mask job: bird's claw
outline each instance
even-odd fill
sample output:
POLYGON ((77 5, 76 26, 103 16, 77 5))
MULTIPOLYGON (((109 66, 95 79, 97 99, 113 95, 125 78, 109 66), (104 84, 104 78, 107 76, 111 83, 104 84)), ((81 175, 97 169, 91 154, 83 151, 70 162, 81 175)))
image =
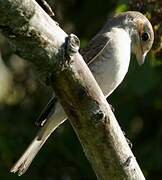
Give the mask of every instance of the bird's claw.
POLYGON ((126 137, 126 134, 123 130, 123 133, 128 144, 131 149, 133 146, 132 142, 126 137))
POLYGON ((113 112, 115 112, 115 108, 110 104, 109 105, 110 107, 113 112))

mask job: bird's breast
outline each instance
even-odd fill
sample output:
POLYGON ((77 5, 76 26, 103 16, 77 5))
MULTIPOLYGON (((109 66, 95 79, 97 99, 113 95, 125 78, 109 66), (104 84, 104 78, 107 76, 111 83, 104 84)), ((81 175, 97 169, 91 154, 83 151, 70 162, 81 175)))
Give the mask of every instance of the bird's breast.
POLYGON ((131 44, 130 39, 127 33, 122 31, 121 33, 116 33, 114 37, 103 51, 101 55, 96 58, 92 64, 90 64, 90 68, 94 76, 102 90, 105 96, 107 96, 111 94, 118 86, 121 83, 125 76, 128 70, 130 59, 130 52, 131 44))

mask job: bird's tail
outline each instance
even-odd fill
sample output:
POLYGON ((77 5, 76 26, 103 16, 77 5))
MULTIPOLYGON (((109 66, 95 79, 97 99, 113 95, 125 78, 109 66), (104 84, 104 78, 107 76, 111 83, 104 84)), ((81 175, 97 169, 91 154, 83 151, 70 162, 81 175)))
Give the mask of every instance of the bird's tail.
POLYGON ((66 116, 63 110, 61 108, 61 111, 56 112, 54 118, 52 117, 48 119, 48 120, 41 129, 38 133, 36 137, 33 140, 27 149, 22 155, 20 158, 11 169, 10 172, 16 173, 17 171, 19 176, 25 173, 28 168, 39 151, 50 135, 58 126, 66 120, 66 116), (61 117, 60 115, 61 113, 61 117))
POLYGON ((38 137, 36 137, 31 143, 27 149, 20 158, 11 169, 10 172, 16 173, 17 171, 19 176, 25 173, 28 168, 39 151, 47 139, 48 137, 42 140, 38 140, 38 137))

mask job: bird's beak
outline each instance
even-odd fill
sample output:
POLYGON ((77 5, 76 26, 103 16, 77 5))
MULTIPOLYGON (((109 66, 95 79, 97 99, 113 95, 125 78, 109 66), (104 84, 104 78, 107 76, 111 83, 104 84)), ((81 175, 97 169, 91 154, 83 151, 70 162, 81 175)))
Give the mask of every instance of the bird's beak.
POLYGON ((140 66, 144 63, 146 55, 146 53, 143 53, 141 49, 139 52, 138 50, 138 53, 136 55, 137 61, 140 66))

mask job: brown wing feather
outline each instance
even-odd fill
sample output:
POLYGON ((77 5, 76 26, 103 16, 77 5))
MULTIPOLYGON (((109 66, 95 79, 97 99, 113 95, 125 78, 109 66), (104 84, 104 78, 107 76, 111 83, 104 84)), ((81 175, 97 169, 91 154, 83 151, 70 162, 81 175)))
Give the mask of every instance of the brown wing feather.
POLYGON ((93 60, 94 59, 100 55, 109 42, 110 38, 105 34, 100 34, 96 35, 88 44, 87 47, 84 48, 80 50, 80 52, 83 57, 83 58, 87 64, 91 63, 93 60))

